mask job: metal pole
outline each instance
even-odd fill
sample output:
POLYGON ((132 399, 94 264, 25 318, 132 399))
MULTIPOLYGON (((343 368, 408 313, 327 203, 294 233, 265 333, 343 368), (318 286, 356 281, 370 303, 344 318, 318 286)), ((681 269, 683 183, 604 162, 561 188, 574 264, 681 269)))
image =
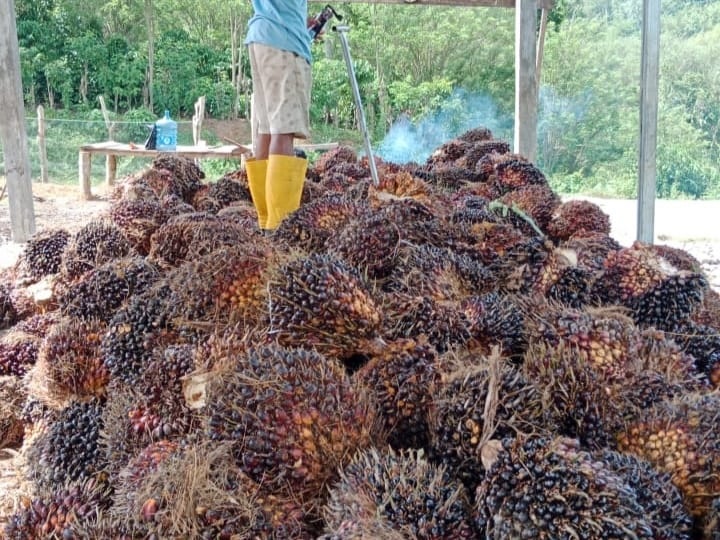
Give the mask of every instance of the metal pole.
POLYGON ((376 186, 379 185, 379 178, 373 154, 360 94, 346 35, 349 30, 349 26, 345 25, 338 25, 333 28, 339 35, 342 46, 343 54, 347 67, 356 107, 359 113, 360 126, 364 139, 364 143, 373 182, 376 186))

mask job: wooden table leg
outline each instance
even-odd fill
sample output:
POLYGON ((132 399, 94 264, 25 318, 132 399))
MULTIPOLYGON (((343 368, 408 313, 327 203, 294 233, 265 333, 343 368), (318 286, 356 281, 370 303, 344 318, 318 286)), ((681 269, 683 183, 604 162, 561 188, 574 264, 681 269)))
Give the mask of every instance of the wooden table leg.
POLYGON ((79 151, 79 183, 85 200, 89 200, 92 198, 91 187, 91 153, 84 151, 79 151))
POLYGON ((106 182, 108 186, 114 185, 116 177, 117 165, 117 156, 109 154, 106 157, 106 182))

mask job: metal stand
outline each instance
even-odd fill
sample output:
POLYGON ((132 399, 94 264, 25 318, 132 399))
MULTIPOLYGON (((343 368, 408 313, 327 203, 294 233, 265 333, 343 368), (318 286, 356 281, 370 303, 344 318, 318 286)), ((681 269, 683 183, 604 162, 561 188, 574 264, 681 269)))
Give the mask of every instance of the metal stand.
POLYGON ((376 165, 374 159, 364 111, 353 64, 350 53, 349 44, 347 38, 347 33, 350 27, 346 25, 337 25, 332 28, 338 33, 340 39, 352 89, 356 107, 359 113, 360 126, 364 139, 364 143, 373 182, 376 186, 380 184, 376 165))

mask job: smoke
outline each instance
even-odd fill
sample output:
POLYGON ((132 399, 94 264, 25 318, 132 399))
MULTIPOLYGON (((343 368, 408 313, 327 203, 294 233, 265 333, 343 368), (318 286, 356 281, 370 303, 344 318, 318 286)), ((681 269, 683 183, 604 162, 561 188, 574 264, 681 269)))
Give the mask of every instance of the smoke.
POLYGON ((435 149, 444 143, 470 129, 482 126, 491 130, 497 139, 506 139, 512 136, 512 117, 502 114, 489 96, 472 94, 462 89, 456 89, 437 110, 414 123, 405 115, 400 116, 394 123, 375 152, 386 161, 401 164, 411 162, 423 163, 435 149))

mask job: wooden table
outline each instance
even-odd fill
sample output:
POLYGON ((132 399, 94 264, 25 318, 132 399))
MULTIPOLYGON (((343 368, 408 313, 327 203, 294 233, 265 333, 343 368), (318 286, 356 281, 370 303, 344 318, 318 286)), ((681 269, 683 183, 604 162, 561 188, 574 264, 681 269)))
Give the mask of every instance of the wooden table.
POLYGON ((117 168, 117 160, 118 156, 153 158, 163 153, 167 153, 194 159, 204 158, 217 159, 240 159, 245 154, 251 153, 251 148, 237 145, 207 146, 177 146, 176 152, 162 152, 155 150, 148 150, 140 146, 121 143, 111 141, 89 144, 81 146, 79 152, 79 181, 85 200, 92 199, 91 188, 91 161, 93 155, 106 155, 106 183, 111 186, 115 180, 117 168))

